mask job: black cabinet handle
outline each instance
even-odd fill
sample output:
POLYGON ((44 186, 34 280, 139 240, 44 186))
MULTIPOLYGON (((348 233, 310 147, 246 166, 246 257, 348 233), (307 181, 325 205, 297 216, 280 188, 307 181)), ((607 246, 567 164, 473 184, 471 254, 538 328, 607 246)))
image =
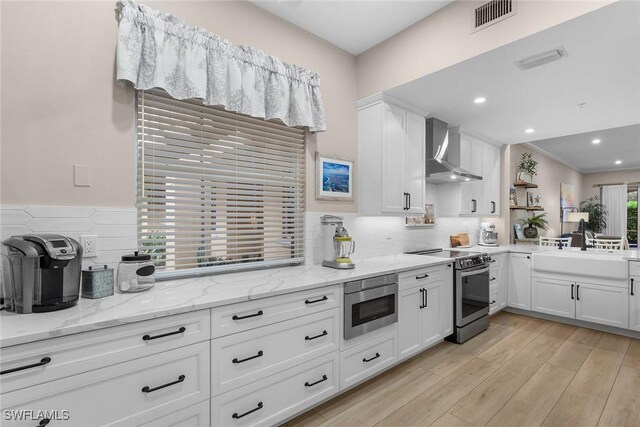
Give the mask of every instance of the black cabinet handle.
POLYGON ((492 305, 496 303, 496 300, 492 300, 490 304, 492 305))
POLYGON ((488 262, 492 263, 496 263, 498 261, 496 260, 492 259, 488 262))
POLYGON ((416 276, 416 280, 420 280, 426 278, 430 277, 429 276, 428 274, 422 274, 424 275, 416 276))
POLYGON ((51 358, 49 357, 43 357, 40 362, 15 368, 4 370, 0 372, 0 375, 8 374, 11 373, 24 370, 41 366, 45 365, 51 362, 51 358))
POLYGON ((305 300, 305 304, 313 304, 328 300, 328 298, 327 296, 323 296, 322 298, 316 300, 310 301, 312 300, 305 300))
POLYGON ((43 427, 49 424, 51 420, 48 418, 43 418, 36 427, 43 427))
POLYGON ((233 419, 239 419, 244 417, 263 408, 263 403, 261 402, 259 402, 256 408, 253 409, 242 414, 234 413, 232 416, 233 419))
POLYGON ((528 256, 525 258, 529 259, 532 257, 528 256))
POLYGON ((631 296, 634 296, 634 278, 629 279, 631 280, 631 296))
POLYGON ((256 358, 262 357, 264 353, 260 350, 255 356, 253 356, 243 359, 234 358, 232 361, 232 363, 237 364, 242 363, 247 361, 252 360, 256 358))
POLYGON ((184 333, 186 331, 186 327, 181 327, 176 331, 162 334, 154 336, 151 336, 147 334, 142 337, 143 341, 148 341, 173 335, 184 333))
POLYGON ((473 207, 471 211, 473 213, 475 213, 477 209, 477 200, 475 199, 471 199, 473 207))
POLYGON ((494 277, 493 277, 489 280, 492 281, 498 280, 494 277))
POLYGON ((377 354, 373 357, 369 359, 363 358, 363 362, 367 363, 372 361, 380 357, 380 354, 379 353, 375 353, 377 354))
POLYGON ((576 288, 576 300, 580 301, 578 300, 580 300, 579 295, 579 287, 581 286, 577 285, 576 288))
POLYGON ((411 208, 411 194, 409 193, 407 193, 408 195, 407 210, 410 210, 411 208))
POLYGON ((449 268, 453 265, 451 264, 447 264, 447 268, 448 266, 449 268))
POLYGON ((236 315, 232 316, 232 319, 238 321, 236 320, 240 320, 254 317, 261 316, 264 314, 262 310, 259 310, 257 313, 249 315, 244 316, 240 316, 236 315))
POLYGON ((141 391, 145 393, 150 393, 170 386, 181 383, 186 379, 185 375, 180 375, 177 380, 154 388, 151 388, 148 386, 143 387, 141 391))
POLYGON ((424 289, 421 288, 419 291, 420 291, 420 295, 421 301, 419 308, 419 309, 423 309, 425 307, 424 304, 424 293, 423 295, 424 289))
POLYGON ((572 300, 575 299, 574 296, 574 286, 576 285, 572 284, 571 287, 571 298, 572 300))
POLYGON ((491 201, 492 207, 491 213, 495 213, 496 211, 496 203, 493 201, 491 201))
POLYGON ((307 387, 311 387, 323 382, 329 379, 328 378, 325 374, 324 376, 323 374, 322 379, 321 379, 317 381, 312 383, 306 382, 305 381, 305 386, 307 387))
POLYGON ((409 201, 408 196, 409 198, 409 193, 404 192, 403 194, 404 198, 404 205, 403 210, 409 210, 409 201))
POLYGON ((328 332, 325 330, 320 334, 312 337, 306 336, 305 339, 306 340, 310 341, 328 335, 328 332))

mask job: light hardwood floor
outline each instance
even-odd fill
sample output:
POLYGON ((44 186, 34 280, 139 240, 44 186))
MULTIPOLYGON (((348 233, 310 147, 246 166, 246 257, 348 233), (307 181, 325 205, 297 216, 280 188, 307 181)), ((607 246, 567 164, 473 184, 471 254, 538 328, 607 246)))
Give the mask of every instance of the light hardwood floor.
POLYGON ((640 426, 640 340, 505 312, 492 316, 490 329, 462 345, 445 342, 405 362, 285 424, 289 426, 459 426, 463 427, 474 426, 640 426))

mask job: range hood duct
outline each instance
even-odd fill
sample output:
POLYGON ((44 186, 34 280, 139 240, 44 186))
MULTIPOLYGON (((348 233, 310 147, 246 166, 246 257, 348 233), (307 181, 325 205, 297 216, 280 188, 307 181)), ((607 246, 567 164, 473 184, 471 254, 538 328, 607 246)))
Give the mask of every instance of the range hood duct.
POLYGON ((482 180, 482 177, 474 174, 460 167, 460 160, 461 154, 459 133, 448 128, 447 123, 435 118, 428 118, 426 122, 426 182, 429 184, 441 184, 461 181, 482 180))

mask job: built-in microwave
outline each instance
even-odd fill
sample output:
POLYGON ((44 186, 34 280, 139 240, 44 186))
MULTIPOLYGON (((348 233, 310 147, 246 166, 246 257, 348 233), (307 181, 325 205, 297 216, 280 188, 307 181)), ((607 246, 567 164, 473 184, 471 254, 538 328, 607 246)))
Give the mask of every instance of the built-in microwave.
POLYGON ((344 339, 347 340, 397 322, 398 316, 398 274, 389 274, 345 283, 344 288, 344 339))

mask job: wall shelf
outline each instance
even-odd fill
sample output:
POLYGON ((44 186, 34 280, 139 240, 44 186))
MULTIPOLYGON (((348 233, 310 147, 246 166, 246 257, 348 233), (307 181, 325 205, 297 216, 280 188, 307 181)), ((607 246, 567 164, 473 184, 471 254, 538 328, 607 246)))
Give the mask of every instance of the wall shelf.
POLYGON ((523 182, 517 182, 513 184, 515 187, 524 188, 538 188, 538 185, 533 183, 523 182))
POLYGON ((544 211, 544 208, 540 206, 529 207, 525 206, 510 206, 510 210, 517 210, 536 211, 544 211))

